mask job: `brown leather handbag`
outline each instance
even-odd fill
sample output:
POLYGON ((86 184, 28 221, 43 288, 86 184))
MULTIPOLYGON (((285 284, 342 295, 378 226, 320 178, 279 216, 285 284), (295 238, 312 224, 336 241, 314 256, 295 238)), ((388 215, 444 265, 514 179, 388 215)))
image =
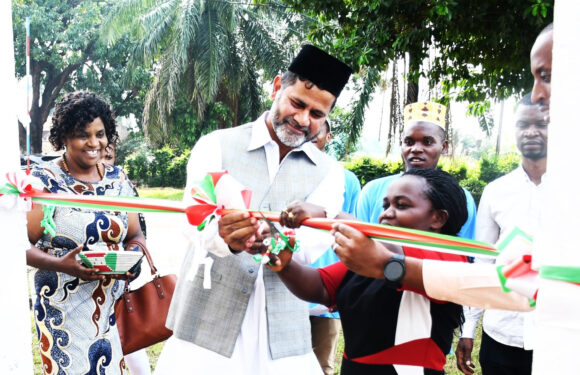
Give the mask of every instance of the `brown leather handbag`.
POLYGON ((146 247, 138 241, 130 241, 140 246, 150 266, 152 276, 152 280, 136 290, 130 291, 128 282, 125 283, 125 291, 123 295, 115 304, 115 313, 116 323, 120 336, 123 353, 128 354, 165 340, 172 335, 172 331, 166 328, 165 324, 169 308, 177 280, 177 276, 173 274, 160 276, 146 247))

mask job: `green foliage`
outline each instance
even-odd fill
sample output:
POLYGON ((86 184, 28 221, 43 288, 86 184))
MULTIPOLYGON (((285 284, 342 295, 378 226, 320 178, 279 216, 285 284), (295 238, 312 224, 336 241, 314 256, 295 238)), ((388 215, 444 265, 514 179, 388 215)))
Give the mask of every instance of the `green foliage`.
POLYGON ((41 153, 42 137, 42 128, 56 102, 64 92, 85 89, 91 90, 102 96, 111 103, 117 114, 122 115, 133 113, 140 117, 147 88, 151 79, 150 74, 138 66, 129 67, 127 63, 129 58, 128 40, 122 37, 117 44, 104 44, 99 42, 98 33, 103 15, 115 1, 110 0, 12 0, 16 75, 22 78, 26 73, 26 37, 25 18, 30 16, 30 72, 32 80, 31 105, 31 152, 41 153))
POLYGON ((124 165, 126 160, 128 156, 134 153, 138 150, 148 148, 148 146, 142 132, 130 132, 128 136, 116 147, 116 153, 115 164, 120 165, 124 165))
POLYGON ((356 174, 362 186, 363 185, 370 181, 382 177, 401 172, 404 168, 402 161, 387 161, 366 157, 362 157, 346 163, 344 167, 356 174))
POLYGON ((170 147, 166 146, 153 152, 153 158, 151 162, 149 167, 150 173, 150 179, 148 185, 153 186, 165 186, 164 184, 170 181, 167 177, 168 168, 174 156, 173 150, 170 147))
MULTIPOLYGON (((458 159, 452 160, 448 158, 442 158, 439 163, 438 167, 454 176, 462 187, 468 190, 472 195, 477 205, 478 204, 484 189, 488 183, 514 170, 521 163, 521 156, 515 152, 498 157, 494 155, 486 155, 477 162, 469 159, 458 159)), ((403 161, 387 161, 366 157, 362 157, 344 164, 345 167, 355 173, 363 186, 368 182, 374 179, 402 172, 404 169, 403 161)))
POLYGON ((457 100, 481 101, 491 98, 501 99, 531 89, 532 79, 529 69, 529 52, 538 32, 552 20, 554 0, 467 0, 403 1, 381 0, 336 1, 320 0, 282 0, 295 10, 306 13, 318 21, 311 26, 309 37, 320 45, 328 47, 333 55, 339 56, 354 68, 370 67, 384 70, 391 61, 402 58, 408 53, 412 61, 408 79, 414 82, 420 74, 428 79, 431 88, 443 83, 446 97, 457 91, 457 100), (431 48, 436 48, 440 53, 433 57, 431 48), (429 64, 420 65, 425 58, 430 58, 429 64))
POLYGON ((494 155, 486 155, 482 157, 480 164, 480 179, 485 182, 488 183, 509 172, 517 167, 521 161, 521 156, 515 152, 501 157, 498 157, 494 155))
POLYGON ((129 178, 134 184, 139 185, 144 184, 148 184, 151 175, 149 170, 150 166, 150 161, 152 158, 152 156, 148 149, 144 148, 139 148, 137 151, 131 154, 127 157, 122 165, 127 174, 129 178))
POLYGON ((262 77, 273 77, 288 65, 290 46, 295 45, 305 37, 299 33, 305 28, 303 19, 274 4, 270 6, 256 6, 250 1, 235 2, 198 0, 185 2, 178 0, 129 0, 116 3, 105 22, 102 38, 113 42, 128 33, 135 43, 130 49, 135 62, 150 65, 156 69, 156 76, 147 97, 144 114, 144 127, 152 145, 177 145, 168 136, 179 126, 172 115, 184 102, 191 108, 186 113, 195 115, 196 121, 186 120, 190 124, 198 128, 186 142, 178 142, 180 147, 203 134, 214 126, 221 128, 238 125, 249 118, 255 119, 263 108, 262 97, 262 77), (214 121, 203 122, 209 115, 214 121))
MULTIPOLYGON (((478 205, 482 194, 484 189, 487 184, 486 182, 480 179, 474 177, 470 177, 470 178, 459 180, 459 184, 464 188, 468 190, 472 195, 476 204, 478 205)), ((497 176, 501 178, 501 175, 497 176)))
POLYGON ((132 182, 140 186, 159 187, 165 187, 184 188, 186 181, 186 171, 187 163, 189 158, 190 150, 182 152, 178 151, 166 146, 152 152, 147 147, 139 147, 125 159, 123 166, 132 182))

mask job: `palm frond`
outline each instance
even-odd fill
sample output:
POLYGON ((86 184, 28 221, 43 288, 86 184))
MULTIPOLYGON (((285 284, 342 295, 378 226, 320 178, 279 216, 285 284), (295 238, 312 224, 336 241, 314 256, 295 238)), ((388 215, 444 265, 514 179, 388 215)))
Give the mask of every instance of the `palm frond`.
POLYGON ((356 147, 356 143, 360 135, 360 133, 364 124, 364 113, 370 102, 373 94, 380 80, 380 71, 375 68, 371 68, 366 71, 366 73, 362 79, 361 87, 357 90, 359 94, 357 100, 353 103, 351 103, 352 109, 349 118, 349 122, 350 126, 347 141, 347 153, 356 147))

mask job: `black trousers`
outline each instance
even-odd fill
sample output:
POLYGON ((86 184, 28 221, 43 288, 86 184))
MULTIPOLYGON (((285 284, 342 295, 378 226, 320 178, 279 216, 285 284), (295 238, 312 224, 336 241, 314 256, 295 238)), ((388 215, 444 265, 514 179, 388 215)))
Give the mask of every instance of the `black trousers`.
POLYGON ((531 375, 532 371, 532 350, 525 350, 522 348, 505 345, 494 340, 484 332, 482 332, 482 339, 480 351, 479 360, 482 370, 482 375, 531 375))

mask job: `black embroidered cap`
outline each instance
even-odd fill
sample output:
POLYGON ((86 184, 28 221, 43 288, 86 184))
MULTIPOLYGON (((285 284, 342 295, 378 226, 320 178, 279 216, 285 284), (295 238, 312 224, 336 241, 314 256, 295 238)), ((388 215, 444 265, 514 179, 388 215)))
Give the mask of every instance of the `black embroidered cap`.
POLYGON ((316 47, 312 45, 304 45, 299 53, 294 59, 287 70, 309 80, 321 89, 328 91, 336 97, 338 97, 343 89, 352 73, 352 69, 341 61, 316 47))

